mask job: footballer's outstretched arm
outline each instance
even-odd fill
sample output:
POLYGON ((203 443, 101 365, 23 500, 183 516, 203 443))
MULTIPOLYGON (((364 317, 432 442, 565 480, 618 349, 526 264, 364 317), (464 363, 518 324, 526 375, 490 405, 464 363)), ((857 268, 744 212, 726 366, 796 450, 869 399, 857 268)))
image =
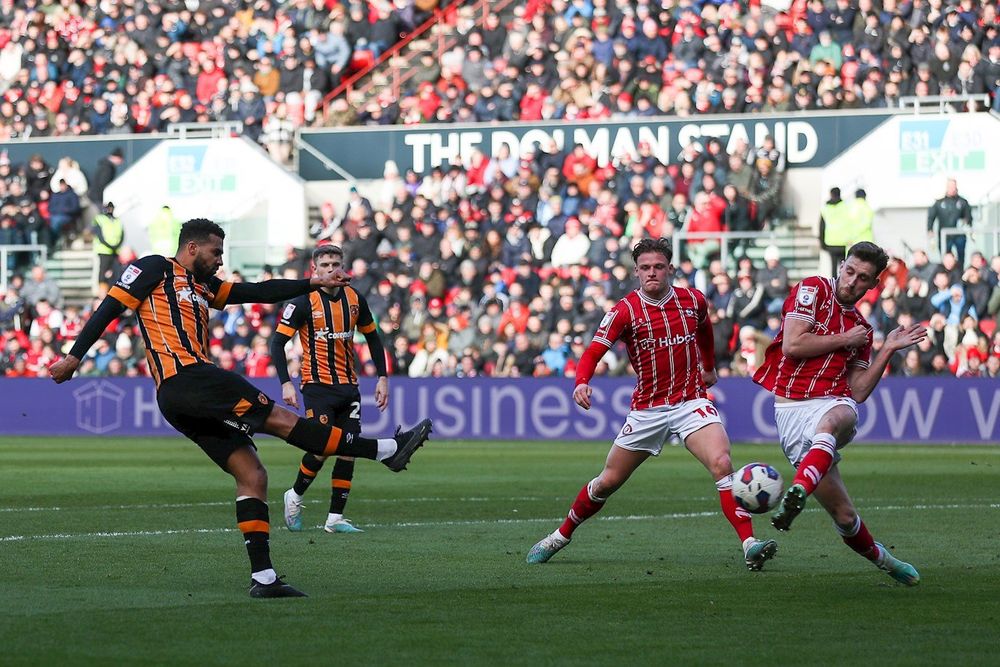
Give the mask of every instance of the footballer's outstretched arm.
POLYGON ((825 355, 842 348, 862 347, 866 342, 868 333, 865 327, 858 325, 844 333, 829 335, 820 335, 812 333, 813 323, 797 318, 785 316, 783 324, 783 332, 782 353, 787 357, 793 359, 803 359, 825 355))
POLYGON ((50 375, 57 384, 70 379, 87 352, 104 332, 110 324, 126 310, 126 306, 112 296, 107 296, 93 313, 81 331, 67 356, 49 367, 50 375))
POLYGON ((256 283, 248 282, 233 283, 219 281, 211 286, 216 295, 212 305, 217 308, 231 304, 254 303, 276 303, 292 299, 323 287, 342 287, 349 284, 349 278, 341 271, 325 277, 315 275, 308 279, 295 280, 281 279, 272 279, 256 283))
POLYGON ((923 324, 917 323, 907 327, 898 327, 889 333, 875 358, 867 367, 859 366, 852 368, 848 374, 848 381, 854 400, 859 403, 866 400, 877 385, 894 354, 899 351, 918 343, 926 337, 927 331, 923 324))

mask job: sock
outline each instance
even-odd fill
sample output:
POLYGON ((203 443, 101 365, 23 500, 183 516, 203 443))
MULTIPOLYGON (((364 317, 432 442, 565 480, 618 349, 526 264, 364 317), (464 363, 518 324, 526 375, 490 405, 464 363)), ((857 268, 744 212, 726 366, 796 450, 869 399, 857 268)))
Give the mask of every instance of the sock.
POLYGON ((753 538, 752 518, 749 512, 737 506, 732 494, 732 473, 716 481, 716 486, 718 490, 722 511, 725 517, 736 531, 741 541, 745 543, 747 539, 753 538))
POLYGON ((829 470, 833 462, 836 449, 836 441, 833 435, 828 433, 817 433, 812 440, 812 445, 798 467, 793 484, 801 484, 805 489, 807 495, 812 494, 816 487, 829 470))
POLYGON ((835 524, 836 529, 841 536, 845 544, 862 556, 871 561, 877 563, 880 555, 879 550, 863 521, 856 515, 854 523, 846 527, 835 524))
POLYGON ((349 459, 337 458, 333 469, 331 481, 331 494, 330 513, 335 514, 342 515, 347 502, 351 487, 355 464, 353 459, 349 459))
POLYGON ((379 438, 377 441, 377 451, 376 458, 378 461, 382 461, 394 455, 398 448, 397 441, 393 438, 379 438))
POLYGON ((268 580, 268 570, 274 576, 273 568, 269 553, 269 516, 268 507, 265 501, 253 497, 241 496, 236 500, 236 515, 238 526, 244 537, 251 567, 252 576, 263 584, 272 583, 274 579, 268 580))
POLYGON ((557 531, 565 538, 570 539, 574 530, 584 521, 600 511, 603 507, 606 499, 596 498, 591 491, 593 480, 582 488, 574 502, 565 520, 557 531))
POLYGON ((304 495, 322 467, 325 461, 307 452, 303 457, 300 466, 293 488, 294 492, 300 496, 304 495))
POLYGON ((378 444, 375 439, 362 437, 357 433, 345 431, 337 427, 332 427, 311 419, 299 418, 295 424, 286 440, 290 444, 311 453, 326 456, 338 455, 372 459, 376 459, 378 451, 378 444))

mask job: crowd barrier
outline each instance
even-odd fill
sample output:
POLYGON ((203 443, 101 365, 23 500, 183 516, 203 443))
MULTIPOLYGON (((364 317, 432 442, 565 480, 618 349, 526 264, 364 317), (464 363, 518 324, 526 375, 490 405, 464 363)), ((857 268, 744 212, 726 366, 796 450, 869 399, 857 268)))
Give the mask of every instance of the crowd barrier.
MULTIPOLYGON (((627 378, 594 380, 593 409, 584 412, 571 401, 572 381, 564 379, 390 379, 390 408, 380 414, 372 402, 373 381, 362 380, 362 421, 366 434, 390 434, 396 424, 410 425, 427 416, 434 420, 435 437, 445 439, 504 440, 611 440, 616 434, 628 409, 634 383, 627 378)), ((46 379, 0 379, 0 433, 7 435, 60 436, 158 436, 175 434, 158 410, 153 382, 142 378, 79 378, 58 387, 46 379)), ((867 402, 861 405, 857 442, 1000 444, 1000 383, 990 379, 920 378, 889 378, 881 382, 867 402)), ((725 379, 711 391, 733 441, 774 442, 776 437, 771 396, 747 379, 725 379)), ((280 387, 275 379, 261 379, 254 382, 270 396, 280 400, 280 387)))

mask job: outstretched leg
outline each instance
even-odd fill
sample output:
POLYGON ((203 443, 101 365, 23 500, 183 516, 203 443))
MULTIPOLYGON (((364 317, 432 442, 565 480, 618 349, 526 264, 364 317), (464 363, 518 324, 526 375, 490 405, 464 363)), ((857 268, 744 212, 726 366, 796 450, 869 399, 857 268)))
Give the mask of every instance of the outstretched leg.
POLYGON ((600 475, 586 484, 580 491, 561 527, 541 540, 532 547, 527 556, 527 563, 538 564, 546 562, 560 550, 568 544, 574 531, 579 525, 602 509, 607 498, 621 487, 631 475, 651 454, 645 451, 634 451, 613 444, 606 460, 605 466, 600 475))
POLYGON ((771 522, 774 527, 781 531, 789 530, 792 523, 804 507, 807 497, 813 493, 835 462, 837 449, 846 445, 853 435, 857 420, 857 414, 853 408, 847 405, 839 404, 832 407, 819 418, 809 449, 798 464, 796 474, 771 522))
POLYGON ((394 472, 404 470, 413 453, 426 442, 432 429, 430 420, 424 420, 408 431, 398 431, 394 437, 376 439, 364 437, 356 433, 301 417, 282 407, 275 405, 266 419, 262 430, 308 452, 325 457, 335 455, 363 458, 381 461, 394 472))
POLYGON ((919 574, 913 566, 896 558, 882 545, 874 541, 866 526, 857 513, 841 477, 838 466, 833 466, 815 489, 815 497, 833 519, 836 529, 847 546, 885 571, 896 581, 909 586, 917 585, 920 579, 919 574))

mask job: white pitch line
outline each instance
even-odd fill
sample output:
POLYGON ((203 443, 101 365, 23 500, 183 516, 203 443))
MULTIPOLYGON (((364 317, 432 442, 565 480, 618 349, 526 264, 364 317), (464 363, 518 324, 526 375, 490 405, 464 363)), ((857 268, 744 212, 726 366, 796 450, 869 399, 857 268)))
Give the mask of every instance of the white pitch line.
MULTIPOLYGON (((131 504, 94 506, 72 506, 2 507, 0 513, 79 511, 140 510, 151 509, 176 509, 223 506, 233 506, 234 500, 193 503, 131 504)), ((458 498, 434 497, 386 498, 352 498, 352 504, 381 503, 393 504, 435 502, 527 502, 565 500, 565 497, 553 496, 546 497, 524 496, 522 497, 462 497, 458 498)), ((316 505, 329 503, 328 499, 309 499, 303 503, 316 505)), ((676 499, 688 501, 703 501, 712 499, 706 496, 676 499)), ((268 504, 278 506, 282 501, 273 499, 268 504)))
MULTIPOLYGON (((237 532, 237 528, 211 528, 181 529, 154 531, 108 531, 72 534, 14 535, 0 537, 0 542, 16 542, 32 540, 60 540, 102 538, 135 537, 237 532)), ((564 517, 555 518, 530 518, 404 522, 366 525, 373 528, 404 528, 415 527, 497 525, 537 523, 553 523, 561 521, 564 517)), ((970 509, 1000 509, 1000 503, 982 504, 951 504, 933 505, 929 504, 872 506, 865 509, 869 511, 935 510, 970 509)), ((598 516, 594 520, 608 522, 698 518, 717 516, 719 511, 705 511, 701 512, 644 515, 598 516)), ((819 512, 819 508, 805 511, 809 512, 819 512)))

